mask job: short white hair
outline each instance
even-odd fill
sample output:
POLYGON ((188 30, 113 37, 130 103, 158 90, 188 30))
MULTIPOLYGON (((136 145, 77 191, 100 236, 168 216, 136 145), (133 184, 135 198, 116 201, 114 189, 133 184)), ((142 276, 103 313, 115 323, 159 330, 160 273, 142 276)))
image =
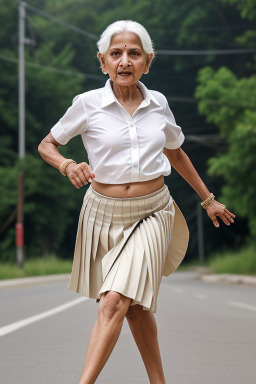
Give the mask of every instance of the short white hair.
POLYGON ((155 55, 152 41, 149 34, 145 28, 140 23, 130 20, 119 20, 109 25, 103 32, 100 37, 99 41, 97 42, 98 52, 104 55, 108 51, 112 37, 116 34, 128 31, 135 34, 140 38, 143 49, 146 54, 153 53, 154 57, 155 55))

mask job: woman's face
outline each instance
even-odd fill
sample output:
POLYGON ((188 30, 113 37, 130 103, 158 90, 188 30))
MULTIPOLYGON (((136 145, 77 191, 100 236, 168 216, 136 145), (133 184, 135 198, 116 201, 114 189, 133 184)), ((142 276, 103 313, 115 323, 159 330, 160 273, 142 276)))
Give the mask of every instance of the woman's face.
POLYGON ((153 57, 153 54, 146 54, 143 49, 140 39, 136 34, 129 32, 123 32, 113 36, 108 50, 105 55, 99 53, 99 57, 103 72, 108 73, 111 80, 119 86, 129 86, 136 85, 143 73, 148 73, 150 63, 153 57))

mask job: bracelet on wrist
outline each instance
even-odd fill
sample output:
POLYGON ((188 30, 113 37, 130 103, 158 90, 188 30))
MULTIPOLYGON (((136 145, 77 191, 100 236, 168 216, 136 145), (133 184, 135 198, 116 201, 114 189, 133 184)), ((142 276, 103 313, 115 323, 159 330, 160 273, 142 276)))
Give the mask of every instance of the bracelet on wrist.
POLYGON ((69 164, 73 162, 76 163, 73 159, 66 159, 60 164, 60 168, 59 169, 61 173, 63 176, 67 176, 66 173, 66 168, 69 164))
POLYGON ((202 202, 201 203, 202 207, 205 208, 214 200, 215 197, 212 192, 208 197, 207 199, 206 199, 202 202))

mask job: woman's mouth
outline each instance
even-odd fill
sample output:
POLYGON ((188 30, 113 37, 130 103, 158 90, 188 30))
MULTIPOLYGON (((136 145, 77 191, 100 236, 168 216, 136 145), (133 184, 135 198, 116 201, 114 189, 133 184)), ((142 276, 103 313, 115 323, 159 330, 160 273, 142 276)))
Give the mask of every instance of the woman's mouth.
POLYGON ((119 72, 118 74, 123 77, 128 77, 133 73, 129 72, 119 72))

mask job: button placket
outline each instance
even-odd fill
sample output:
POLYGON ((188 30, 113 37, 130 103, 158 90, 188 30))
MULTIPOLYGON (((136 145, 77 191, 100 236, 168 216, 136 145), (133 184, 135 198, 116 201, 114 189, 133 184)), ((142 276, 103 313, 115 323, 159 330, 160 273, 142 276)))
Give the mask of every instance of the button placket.
POLYGON ((139 159, 138 142, 136 128, 135 124, 133 122, 129 122, 129 128, 131 143, 132 168, 131 175, 131 181, 134 182, 139 180, 139 159))

